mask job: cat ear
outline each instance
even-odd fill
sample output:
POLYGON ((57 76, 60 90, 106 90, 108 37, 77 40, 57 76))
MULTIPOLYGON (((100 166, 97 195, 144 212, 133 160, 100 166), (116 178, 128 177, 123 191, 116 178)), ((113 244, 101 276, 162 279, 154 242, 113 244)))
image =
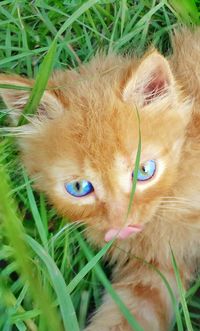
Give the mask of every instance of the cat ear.
MULTIPOLYGON (((29 98, 34 82, 33 80, 29 80, 16 75, 12 76, 1 74, 0 77, 0 84, 4 84, 3 89, 0 85, 0 94, 5 104, 9 110, 9 115, 13 123, 17 124, 19 117, 25 106, 29 98), (7 85, 12 85, 16 88, 7 88, 6 84, 7 85)), ((37 110, 37 116, 42 117, 53 118, 57 112, 62 111, 63 109, 62 105, 59 101, 55 94, 52 89, 52 91, 45 91, 41 99, 40 104, 37 110)))
POLYGON ((132 72, 129 79, 125 84, 122 95, 124 101, 129 103, 133 103, 139 106, 143 106, 147 105, 164 98, 171 97, 173 96, 174 78, 167 60, 160 54, 156 51, 153 51, 152 53, 145 57, 135 72, 132 72))

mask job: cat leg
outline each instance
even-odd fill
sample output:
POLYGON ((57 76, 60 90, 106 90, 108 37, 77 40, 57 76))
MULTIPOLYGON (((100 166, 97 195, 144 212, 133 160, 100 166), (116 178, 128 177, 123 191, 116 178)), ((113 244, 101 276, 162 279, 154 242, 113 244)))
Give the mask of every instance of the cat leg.
MULTIPOLYGON (((131 280, 130 279, 122 279, 120 283, 112 284, 120 297, 132 313, 139 324, 140 324, 144 331, 167 331, 174 316, 171 300, 167 289, 160 277, 155 271, 148 271, 145 278, 144 272, 140 278, 131 280)), ((133 330, 121 313, 119 309, 107 293, 104 297, 104 301, 102 305, 93 317, 90 325, 84 331, 129 331, 133 330)), ((175 296, 178 298, 175 278, 173 272, 169 272, 165 275, 175 296)))
MULTIPOLYGON (((133 330, 126 320, 121 314, 118 308, 112 300, 106 295, 104 304, 100 308, 97 312, 95 316, 93 317, 92 322, 84 331, 133 331, 133 330)), ((159 321, 160 317, 154 309, 151 302, 146 301, 144 298, 142 299, 134 297, 134 303, 135 307, 131 309, 129 308, 131 307, 127 305, 130 310, 139 324, 140 324, 145 331, 167 331, 167 328, 163 328, 159 321)), ((120 295, 122 298, 122 293, 126 297, 128 296, 130 299, 128 288, 127 291, 120 291, 120 295)), ((122 301, 126 302, 125 300, 122 301)), ((133 306, 133 304, 130 305, 133 306)))

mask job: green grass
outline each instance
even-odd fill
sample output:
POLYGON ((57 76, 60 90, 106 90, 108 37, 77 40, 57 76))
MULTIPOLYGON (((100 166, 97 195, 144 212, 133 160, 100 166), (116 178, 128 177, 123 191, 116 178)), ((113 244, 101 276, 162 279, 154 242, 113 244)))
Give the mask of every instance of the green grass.
MULTIPOLYGON (((30 181, 21 165, 16 147, 13 139, 2 134, 0 141, 0 259, 7 261, 7 265, 0 271, 0 330, 4 331, 27 330, 36 331, 57 330, 76 331, 84 327, 89 313, 100 305, 103 287, 108 291, 132 326, 138 331, 142 330, 112 287, 105 273, 102 258, 106 251, 112 243, 107 244, 100 252, 95 252, 83 239, 83 228, 75 226, 58 217, 55 210, 48 205, 44 196, 33 191, 30 181)), ((170 53, 170 33, 179 24, 199 24, 199 13, 200 1, 147 1, 128 1, 97 0, 81 1, 69 0, 62 1, 40 0, 36 1, 5 0, 0 3, 0 71, 21 74, 37 78, 24 113, 34 113, 41 97, 52 69, 75 67, 81 62, 87 62, 99 48, 107 52, 114 51, 122 53, 133 52, 140 54, 152 43, 165 54, 170 53)), ((175 322, 171 329, 181 331, 186 329, 197 331, 200 327, 200 300, 197 294, 200 286, 200 279, 196 281, 188 292, 184 293, 175 259, 172 253, 172 264, 174 268, 181 299, 181 305, 177 310, 169 285, 163 277, 163 280, 170 293, 176 314, 177 326, 175 322)), ((0 116, 1 127, 8 124, 3 104, 0 116)), ((141 143, 139 138, 138 161, 140 153, 141 143)), ((20 123, 25 122, 25 117, 21 117, 20 123)), ((134 187, 131 199, 134 199, 134 187)))

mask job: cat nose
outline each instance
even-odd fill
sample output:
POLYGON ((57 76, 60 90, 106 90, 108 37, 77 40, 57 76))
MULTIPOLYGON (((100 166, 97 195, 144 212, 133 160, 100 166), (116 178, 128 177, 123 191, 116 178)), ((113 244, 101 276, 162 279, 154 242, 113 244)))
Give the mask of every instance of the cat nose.
POLYGON ((129 218, 127 221, 127 204, 123 204, 120 202, 115 202, 111 204, 107 207, 107 213, 108 217, 107 217, 110 224, 115 225, 121 226, 130 221, 129 218))

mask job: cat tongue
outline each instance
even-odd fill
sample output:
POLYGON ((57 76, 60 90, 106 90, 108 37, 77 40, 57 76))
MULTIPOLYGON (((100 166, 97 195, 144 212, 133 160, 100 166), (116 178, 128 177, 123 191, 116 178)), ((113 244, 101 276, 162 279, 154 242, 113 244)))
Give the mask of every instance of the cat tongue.
POLYGON ((115 237, 123 240, 123 239, 127 238, 133 233, 137 233, 141 231, 142 231, 142 227, 138 225, 136 226, 128 226, 120 230, 121 229, 111 229, 106 233, 104 238, 107 243, 115 237))

